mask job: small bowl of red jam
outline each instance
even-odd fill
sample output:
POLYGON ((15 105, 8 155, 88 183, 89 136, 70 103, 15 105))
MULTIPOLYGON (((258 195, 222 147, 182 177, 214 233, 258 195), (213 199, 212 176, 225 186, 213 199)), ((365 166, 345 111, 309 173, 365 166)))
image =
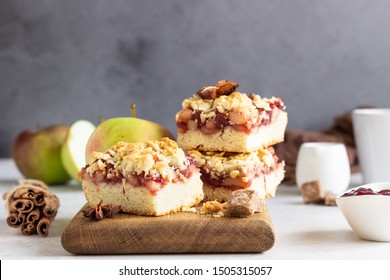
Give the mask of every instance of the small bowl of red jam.
POLYGON ((360 186, 347 190, 336 198, 336 204, 340 209, 350 226, 359 237, 366 240, 390 242, 390 182, 381 182, 379 183, 373 183, 360 186))

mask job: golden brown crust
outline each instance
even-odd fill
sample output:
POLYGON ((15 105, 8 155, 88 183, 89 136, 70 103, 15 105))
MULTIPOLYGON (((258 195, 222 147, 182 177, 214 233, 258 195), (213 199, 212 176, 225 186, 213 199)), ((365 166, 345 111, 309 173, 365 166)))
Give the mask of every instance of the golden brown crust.
POLYGON ((185 182, 169 183, 159 190, 156 194, 152 194, 149 190, 129 183, 121 184, 107 184, 101 183, 97 184, 88 180, 84 180, 82 184, 83 191, 90 207, 95 207, 100 204, 114 204, 120 206, 122 212, 136 215, 159 216, 177 212, 184 208, 190 208, 198 204, 204 197, 202 186, 202 182, 200 179, 200 175, 197 171, 185 182))

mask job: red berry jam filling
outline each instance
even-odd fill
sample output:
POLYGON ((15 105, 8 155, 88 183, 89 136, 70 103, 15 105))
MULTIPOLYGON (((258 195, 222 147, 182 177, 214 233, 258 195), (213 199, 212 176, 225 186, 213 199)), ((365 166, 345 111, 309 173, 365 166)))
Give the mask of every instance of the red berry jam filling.
POLYGON ((378 194, 383 195, 390 196, 390 190, 388 189, 384 189, 380 191, 379 190, 378 194))
POLYGON ((373 190, 369 188, 365 188, 361 187, 362 188, 355 189, 343 194, 341 197, 357 196, 368 195, 381 195, 390 196, 390 189, 385 189, 378 191, 373 191, 373 190))
MULTIPOLYGON (((161 176, 152 176, 143 172, 139 174, 133 172, 129 174, 125 177, 122 173, 117 170, 115 170, 113 165, 103 160, 101 161, 107 165, 107 173, 100 170, 95 171, 92 175, 86 172, 86 169, 90 166, 88 165, 82 169, 80 173, 80 177, 85 180, 91 180, 94 184, 98 184, 103 182, 107 184, 122 184, 123 180, 125 180, 134 186, 139 187, 144 187, 148 189, 154 195, 164 186, 169 183, 168 179, 161 176)), ((187 168, 183 169, 175 169, 175 173, 183 175, 187 179, 191 177, 194 172, 199 168, 197 168, 195 159, 189 155, 185 155, 189 162, 187 168)), ((174 183, 183 182, 183 177, 178 176, 171 181, 174 183)))
POLYGON ((203 170, 201 170, 201 180, 208 185, 213 188, 215 188, 222 187, 230 190, 245 189, 249 188, 251 186, 253 178, 249 179, 247 182, 243 182, 240 178, 237 178, 233 179, 228 176, 224 176, 224 177, 221 176, 217 178, 212 178, 209 173, 208 173, 203 170))
POLYGON ((238 176, 234 178, 230 177, 229 173, 221 175, 216 178, 211 176, 207 168, 200 168, 201 176, 201 180, 208 185, 213 188, 217 188, 221 187, 232 190, 245 189, 249 188, 252 184, 253 179, 257 178, 261 175, 267 175, 274 171, 274 170, 278 165, 277 163, 274 167, 264 167, 262 168, 258 167, 254 170, 244 176, 248 179, 243 182, 243 176, 238 176))

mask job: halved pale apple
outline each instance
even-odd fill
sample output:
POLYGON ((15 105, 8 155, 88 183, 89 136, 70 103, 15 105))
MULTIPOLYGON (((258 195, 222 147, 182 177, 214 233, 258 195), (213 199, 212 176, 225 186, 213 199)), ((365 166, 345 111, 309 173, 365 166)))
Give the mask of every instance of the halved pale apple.
POLYGON ((77 175, 80 171, 82 167, 84 167, 86 163, 85 156, 85 152, 88 140, 95 129, 96 128, 94 124, 88 121, 84 120, 80 120, 72 124, 67 135, 65 143, 62 147, 61 154, 61 158, 65 169, 72 178, 80 181, 77 177, 77 175))

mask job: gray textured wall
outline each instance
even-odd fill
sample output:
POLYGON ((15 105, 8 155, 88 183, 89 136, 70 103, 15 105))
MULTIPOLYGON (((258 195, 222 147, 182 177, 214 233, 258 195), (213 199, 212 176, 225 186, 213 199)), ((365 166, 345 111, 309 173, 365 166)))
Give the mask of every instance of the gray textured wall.
POLYGON ((26 128, 57 123, 70 123, 79 119, 87 119, 96 123, 99 116, 106 118, 129 115, 128 107, 132 102, 137 104, 139 117, 158 121, 174 131, 174 115, 181 107, 181 101, 203 86, 214 83, 220 79, 229 79, 239 82, 241 91, 260 93, 265 96, 275 95, 284 98, 290 117, 289 127, 310 130, 322 129, 330 124, 333 116, 361 104, 389 107, 390 71, 390 2, 366 0, 321 1, 317 0, 222 1, 156 0, 151 1, 99 0, 34 1, 0 0, 0 156, 9 156, 11 144, 17 133, 26 128))

